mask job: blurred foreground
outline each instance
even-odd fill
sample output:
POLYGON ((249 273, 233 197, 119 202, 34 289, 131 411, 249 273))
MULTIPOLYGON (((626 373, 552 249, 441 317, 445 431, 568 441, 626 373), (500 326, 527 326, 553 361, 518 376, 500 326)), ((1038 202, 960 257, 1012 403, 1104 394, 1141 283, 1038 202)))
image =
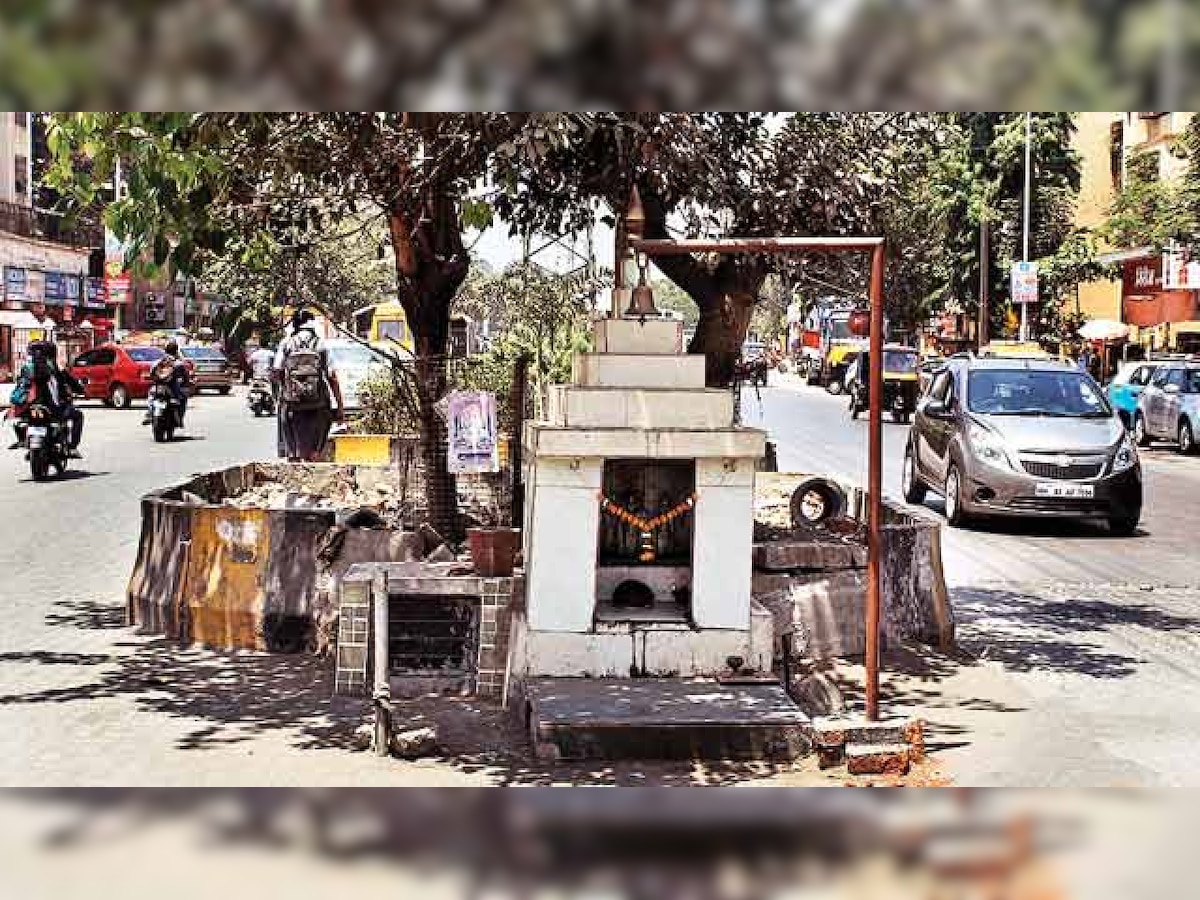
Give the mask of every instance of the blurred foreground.
POLYGON ((12 793, 0 797, 0 896, 13 898, 144 897, 327 897, 353 874, 356 897, 515 897, 756 898, 760 897, 883 898, 1145 898, 1194 895, 1183 886, 1183 844, 1199 816, 1181 797, 1131 792, 1035 793, 952 790, 915 792, 743 790, 533 790, 286 791, 84 790, 12 793))

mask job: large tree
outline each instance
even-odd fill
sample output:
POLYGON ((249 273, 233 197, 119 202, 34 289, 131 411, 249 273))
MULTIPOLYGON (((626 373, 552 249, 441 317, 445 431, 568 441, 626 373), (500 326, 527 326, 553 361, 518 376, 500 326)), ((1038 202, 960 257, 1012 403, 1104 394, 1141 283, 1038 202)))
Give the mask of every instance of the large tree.
MULTIPOLYGON (((570 119, 568 139, 537 159, 501 160, 496 181, 508 189, 500 201, 501 213, 519 228, 570 229, 593 216, 597 200, 608 208, 609 221, 619 224, 635 185, 645 210, 647 238, 810 235, 864 235, 882 230, 897 199, 896 148, 934 137, 927 118, 902 114, 804 114, 772 119, 756 114, 605 114, 581 114, 570 119)), ((789 272, 792 280, 814 271, 838 279, 854 292, 865 289, 867 261, 817 256, 799 267, 785 258, 762 254, 661 256, 654 263, 694 301, 700 313, 690 352, 706 354, 708 383, 719 386, 730 382, 754 309, 769 273, 789 272)))
POLYGON ((470 268, 463 230, 486 217, 486 207, 470 198, 498 147, 517 155, 540 152, 554 134, 533 130, 539 117, 501 114, 378 113, 204 114, 84 114, 57 115, 47 138, 56 161, 49 180, 77 210, 92 206, 122 160, 129 193, 108 206, 104 218, 117 234, 129 241, 131 260, 148 256, 185 274, 198 274, 209 261, 229 256, 249 262, 275 251, 304 255, 332 227, 370 208, 384 219, 398 296, 414 333, 424 470, 431 516, 439 526, 457 529, 454 481, 446 470, 446 426, 436 404, 445 391, 450 305, 470 268))

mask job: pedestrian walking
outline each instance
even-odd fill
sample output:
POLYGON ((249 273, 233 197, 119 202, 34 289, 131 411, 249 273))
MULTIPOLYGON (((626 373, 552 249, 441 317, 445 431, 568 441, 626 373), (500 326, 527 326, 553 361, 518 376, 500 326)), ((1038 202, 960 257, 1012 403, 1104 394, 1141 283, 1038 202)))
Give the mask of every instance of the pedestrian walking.
POLYGON ((273 365, 279 385, 278 434, 278 454, 292 462, 319 460, 323 455, 333 421, 340 418, 344 407, 341 391, 336 375, 329 366, 327 351, 312 324, 313 314, 305 310, 297 310, 293 315, 291 333, 281 341, 275 355, 273 365))

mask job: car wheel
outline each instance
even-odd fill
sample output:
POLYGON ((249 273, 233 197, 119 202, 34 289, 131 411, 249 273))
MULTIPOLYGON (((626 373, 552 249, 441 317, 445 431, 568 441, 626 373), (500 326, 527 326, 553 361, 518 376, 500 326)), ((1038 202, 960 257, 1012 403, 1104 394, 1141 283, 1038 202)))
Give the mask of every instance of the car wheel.
POLYGON ((1180 423, 1178 434, 1178 452, 1182 455, 1192 455, 1196 450, 1195 439, 1191 425, 1189 421, 1185 420, 1180 423))
POLYGON ((961 476, 958 467, 952 463, 947 474, 944 491, 945 507, 947 523, 953 527, 960 527, 966 524, 968 518, 963 509, 961 476))
POLYGON ((904 498, 909 504, 922 504, 928 490, 919 477, 916 471, 915 457, 913 453, 911 444, 906 446, 902 474, 902 490, 904 498))
POLYGON ((850 401, 849 407, 850 417, 852 420, 856 420, 858 416, 859 412, 858 406, 853 397, 852 397, 850 401))
POLYGON ((219 389, 220 395, 225 396, 229 395, 231 391, 231 386, 226 386, 219 389))
POLYGON ((843 389, 843 384, 841 380, 837 378, 831 379, 826 388, 827 392, 833 395, 839 395, 843 389))
POLYGON ((131 397, 127 388, 124 385, 116 384, 111 387, 109 394, 109 403, 116 408, 123 409, 129 408, 131 404, 131 397))
POLYGON ((1133 439, 1137 446, 1142 447, 1146 447, 1150 445, 1151 440, 1146 428, 1145 420, 1143 415, 1139 413, 1135 417, 1133 433, 1133 439))
POLYGON ((1117 536, 1127 537, 1135 534, 1139 523, 1140 516, 1140 512, 1130 515, 1111 517, 1108 520, 1108 525, 1111 533, 1117 536))

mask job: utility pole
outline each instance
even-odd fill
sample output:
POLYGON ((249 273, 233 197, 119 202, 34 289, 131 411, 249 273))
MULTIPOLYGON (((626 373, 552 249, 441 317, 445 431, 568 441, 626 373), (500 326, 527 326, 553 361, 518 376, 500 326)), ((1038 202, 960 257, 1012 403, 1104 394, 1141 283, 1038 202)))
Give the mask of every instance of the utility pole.
MULTIPOLYGON (((1023 209, 1023 245, 1022 262, 1029 262, 1031 194, 1032 182, 1031 176, 1032 172, 1032 112, 1027 112, 1025 116, 1026 133, 1025 138, 1025 159, 1023 209)), ((1028 303, 1021 303, 1020 330, 1020 339, 1023 343, 1029 339, 1028 328, 1028 303)))
POLYGON ((977 331, 977 344, 978 350, 982 351, 988 342, 990 297, 989 273, 990 265, 990 251, 988 211, 985 206, 981 219, 980 228, 980 264, 979 305, 977 331))

